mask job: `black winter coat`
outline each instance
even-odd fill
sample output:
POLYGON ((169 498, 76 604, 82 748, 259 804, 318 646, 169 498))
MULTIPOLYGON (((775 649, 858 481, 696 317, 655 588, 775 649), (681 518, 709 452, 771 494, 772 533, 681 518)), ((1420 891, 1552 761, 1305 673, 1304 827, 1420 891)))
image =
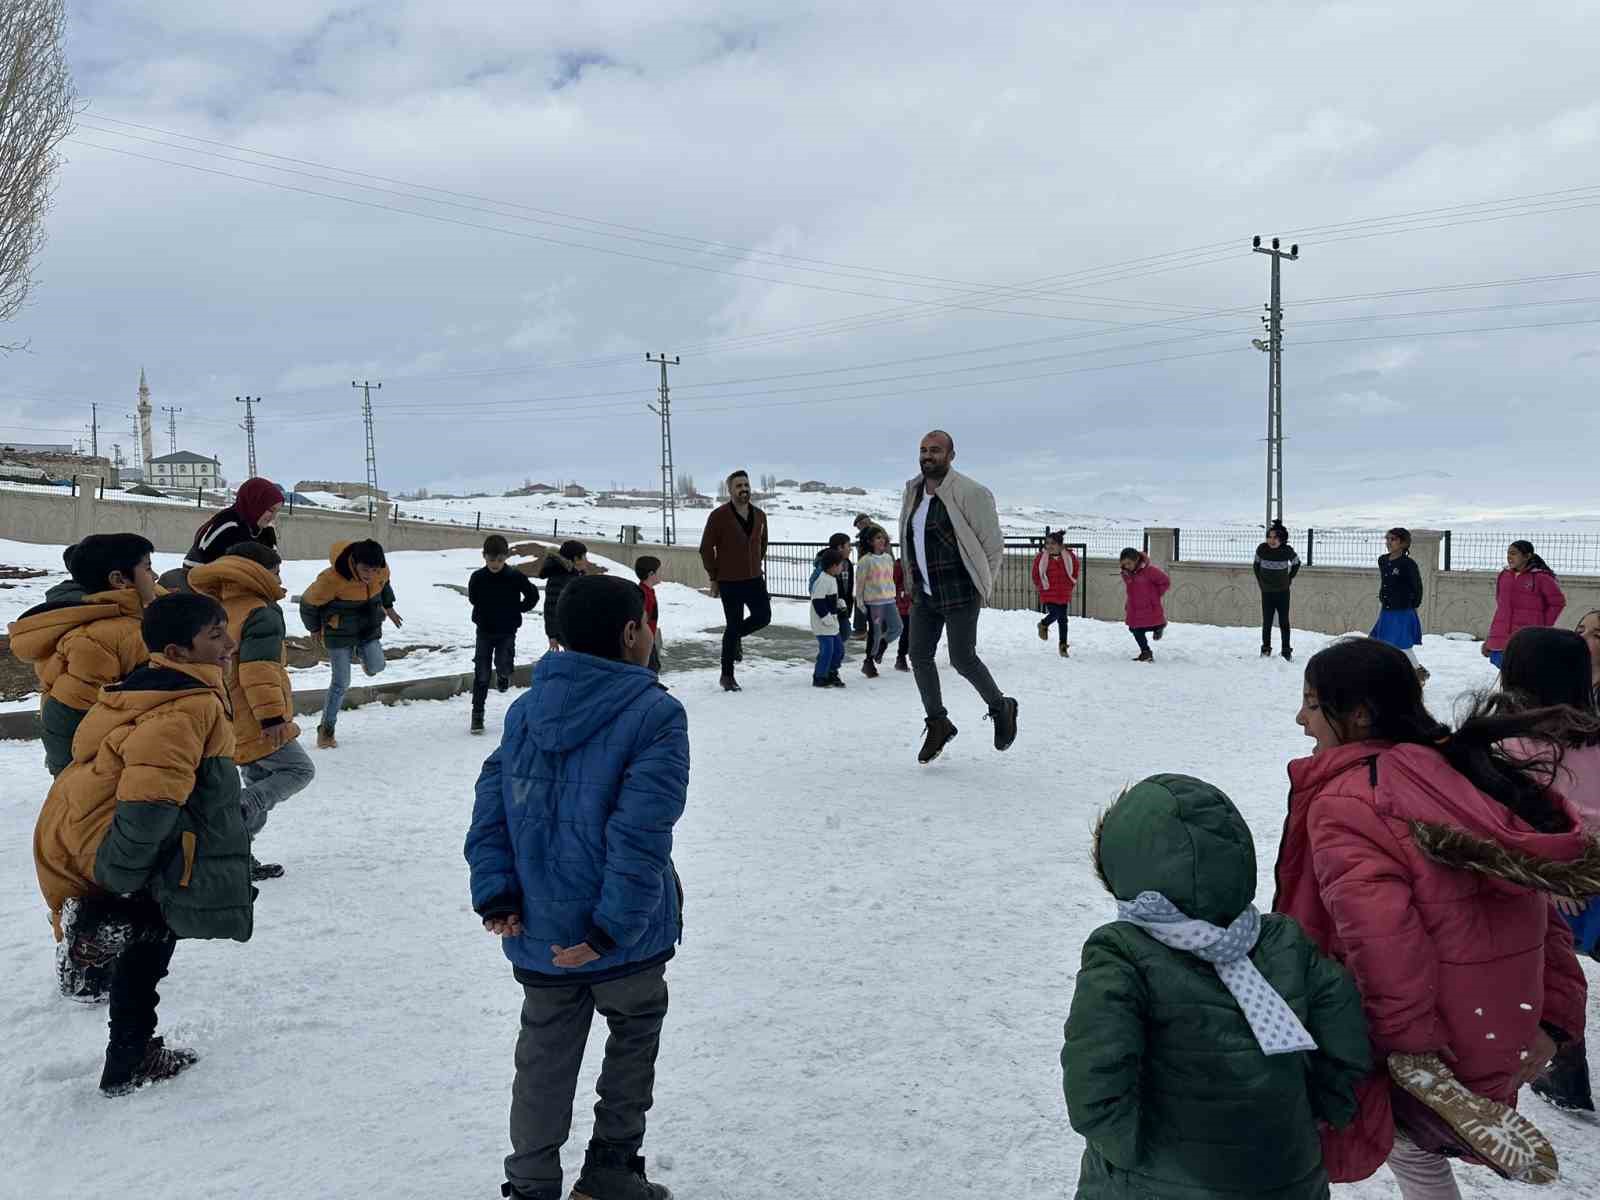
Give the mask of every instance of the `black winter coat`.
POLYGON ((1419 608, 1423 598, 1423 589, 1418 566, 1408 553, 1395 560, 1387 555, 1379 559, 1380 583, 1379 599, 1382 609, 1403 611, 1419 608))
POLYGON ((513 634, 521 627, 523 614, 533 611, 539 601, 539 592, 530 579, 520 571, 508 565, 496 573, 485 567, 474 572, 469 581, 468 597, 473 609, 472 618, 480 633, 488 637, 499 638, 513 634))

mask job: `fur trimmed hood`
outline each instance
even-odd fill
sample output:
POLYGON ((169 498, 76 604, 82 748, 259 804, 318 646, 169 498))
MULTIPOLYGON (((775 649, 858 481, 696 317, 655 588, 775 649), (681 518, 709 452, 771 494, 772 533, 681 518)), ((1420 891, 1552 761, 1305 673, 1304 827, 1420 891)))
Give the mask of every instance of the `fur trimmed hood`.
POLYGON ((1521 889, 1535 890, 1565 899, 1583 900, 1600 894, 1600 842, 1589 836, 1580 857, 1567 861, 1555 861, 1506 846, 1488 838, 1451 826, 1416 821, 1411 823, 1412 837, 1420 849, 1433 861, 1449 868, 1474 872, 1521 889))

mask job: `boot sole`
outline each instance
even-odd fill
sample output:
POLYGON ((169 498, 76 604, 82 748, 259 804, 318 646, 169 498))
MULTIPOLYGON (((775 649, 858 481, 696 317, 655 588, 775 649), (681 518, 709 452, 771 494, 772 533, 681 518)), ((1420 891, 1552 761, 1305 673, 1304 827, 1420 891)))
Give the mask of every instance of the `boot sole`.
POLYGON ((1516 1110, 1468 1090, 1435 1055, 1390 1054, 1388 1064, 1392 1079, 1445 1121, 1459 1135, 1470 1150, 1500 1175, 1515 1181, 1536 1184, 1549 1184, 1560 1178, 1557 1154, 1543 1133, 1516 1110))

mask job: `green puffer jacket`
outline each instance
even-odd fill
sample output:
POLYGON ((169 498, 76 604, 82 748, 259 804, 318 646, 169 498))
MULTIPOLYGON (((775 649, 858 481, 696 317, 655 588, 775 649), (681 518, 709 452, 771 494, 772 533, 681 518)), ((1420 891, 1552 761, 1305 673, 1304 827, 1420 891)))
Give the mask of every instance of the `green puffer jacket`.
MULTIPOLYGON (((1304 1200, 1329 1196, 1316 1123, 1348 1124, 1356 1112, 1355 1086, 1370 1071, 1371 1055, 1359 992, 1343 968, 1321 955, 1292 919, 1265 915, 1251 961, 1297 1014, 1320 1050, 1268 1056, 1260 1049, 1242 1012, 1211 966, 1186 952, 1164 946, 1131 923, 1115 922, 1097 929, 1085 943, 1061 1057, 1070 1123, 1087 1141, 1076 1195, 1087 1200, 1210 1200, 1246 1197, 1304 1200)), ((1212 786, 1185 776, 1159 775, 1132 787, 1107 813, 1096 836, 1096 867, 1115 897, 1131 901, 1144 891, 1160 892, 1190 917, 1225 928, 1252 903, 1257 885, 1256 862, 1250 830, 1228 798, 1212 786)))

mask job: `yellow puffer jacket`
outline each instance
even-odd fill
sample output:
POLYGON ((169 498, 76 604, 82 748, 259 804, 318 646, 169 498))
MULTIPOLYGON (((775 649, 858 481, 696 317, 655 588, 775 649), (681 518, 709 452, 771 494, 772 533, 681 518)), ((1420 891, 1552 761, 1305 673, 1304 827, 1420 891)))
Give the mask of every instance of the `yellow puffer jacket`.
POLYGON ((187 580, 194 591, 217 598, 227 613, 229 635, 239 644, 235 668, 228 681, 236 740, 235 761, 242 766, 266 757, 283 744, 268 741, 263 731, 288 723, 292 740, 301 733, 294 721, 293 693, 286 667, 285 620, 278 602, 288 594, 275 574, 258 563, 239 556, 226 555, 212 562, 192 569, 187 580))
POLYGON ((232 758, 234 738, 223 672, 220 667, 176 663, 157 653, 121 683, 108 686, 80 726, 73 745, 73 761, 55 781, 36 824, 34 851, 39 883, 59 938, 59 911, 67 898, 104 893, 125 894, 147 889, 160 904, 168 923, 180 937, 250 937, 252 892, 249 881, 249 842, 239 805, 239 776, 232 758))
POLYGON ((329 556, 330 567, 321 572, 301 596, 300 609, 302 620, 309 632, 322 636, 328 648, 355 646, 381 636, 386 609, 394 606, 396 601, 387 567, 377 569, 370 583, 361 583, 346 560, 347 576, 338 568, 353 542, 342 541, 332 545, 329 556))
POLYGON ((119 681, 150 657, 141 634, 143 606, 135 588, 123 588, 87 595, 81 599, 45 604, 28 611, 8 627, 11 650, 18 658, 32 664, 46 697, 82 713, 93 705, 102 686, 119 681))

